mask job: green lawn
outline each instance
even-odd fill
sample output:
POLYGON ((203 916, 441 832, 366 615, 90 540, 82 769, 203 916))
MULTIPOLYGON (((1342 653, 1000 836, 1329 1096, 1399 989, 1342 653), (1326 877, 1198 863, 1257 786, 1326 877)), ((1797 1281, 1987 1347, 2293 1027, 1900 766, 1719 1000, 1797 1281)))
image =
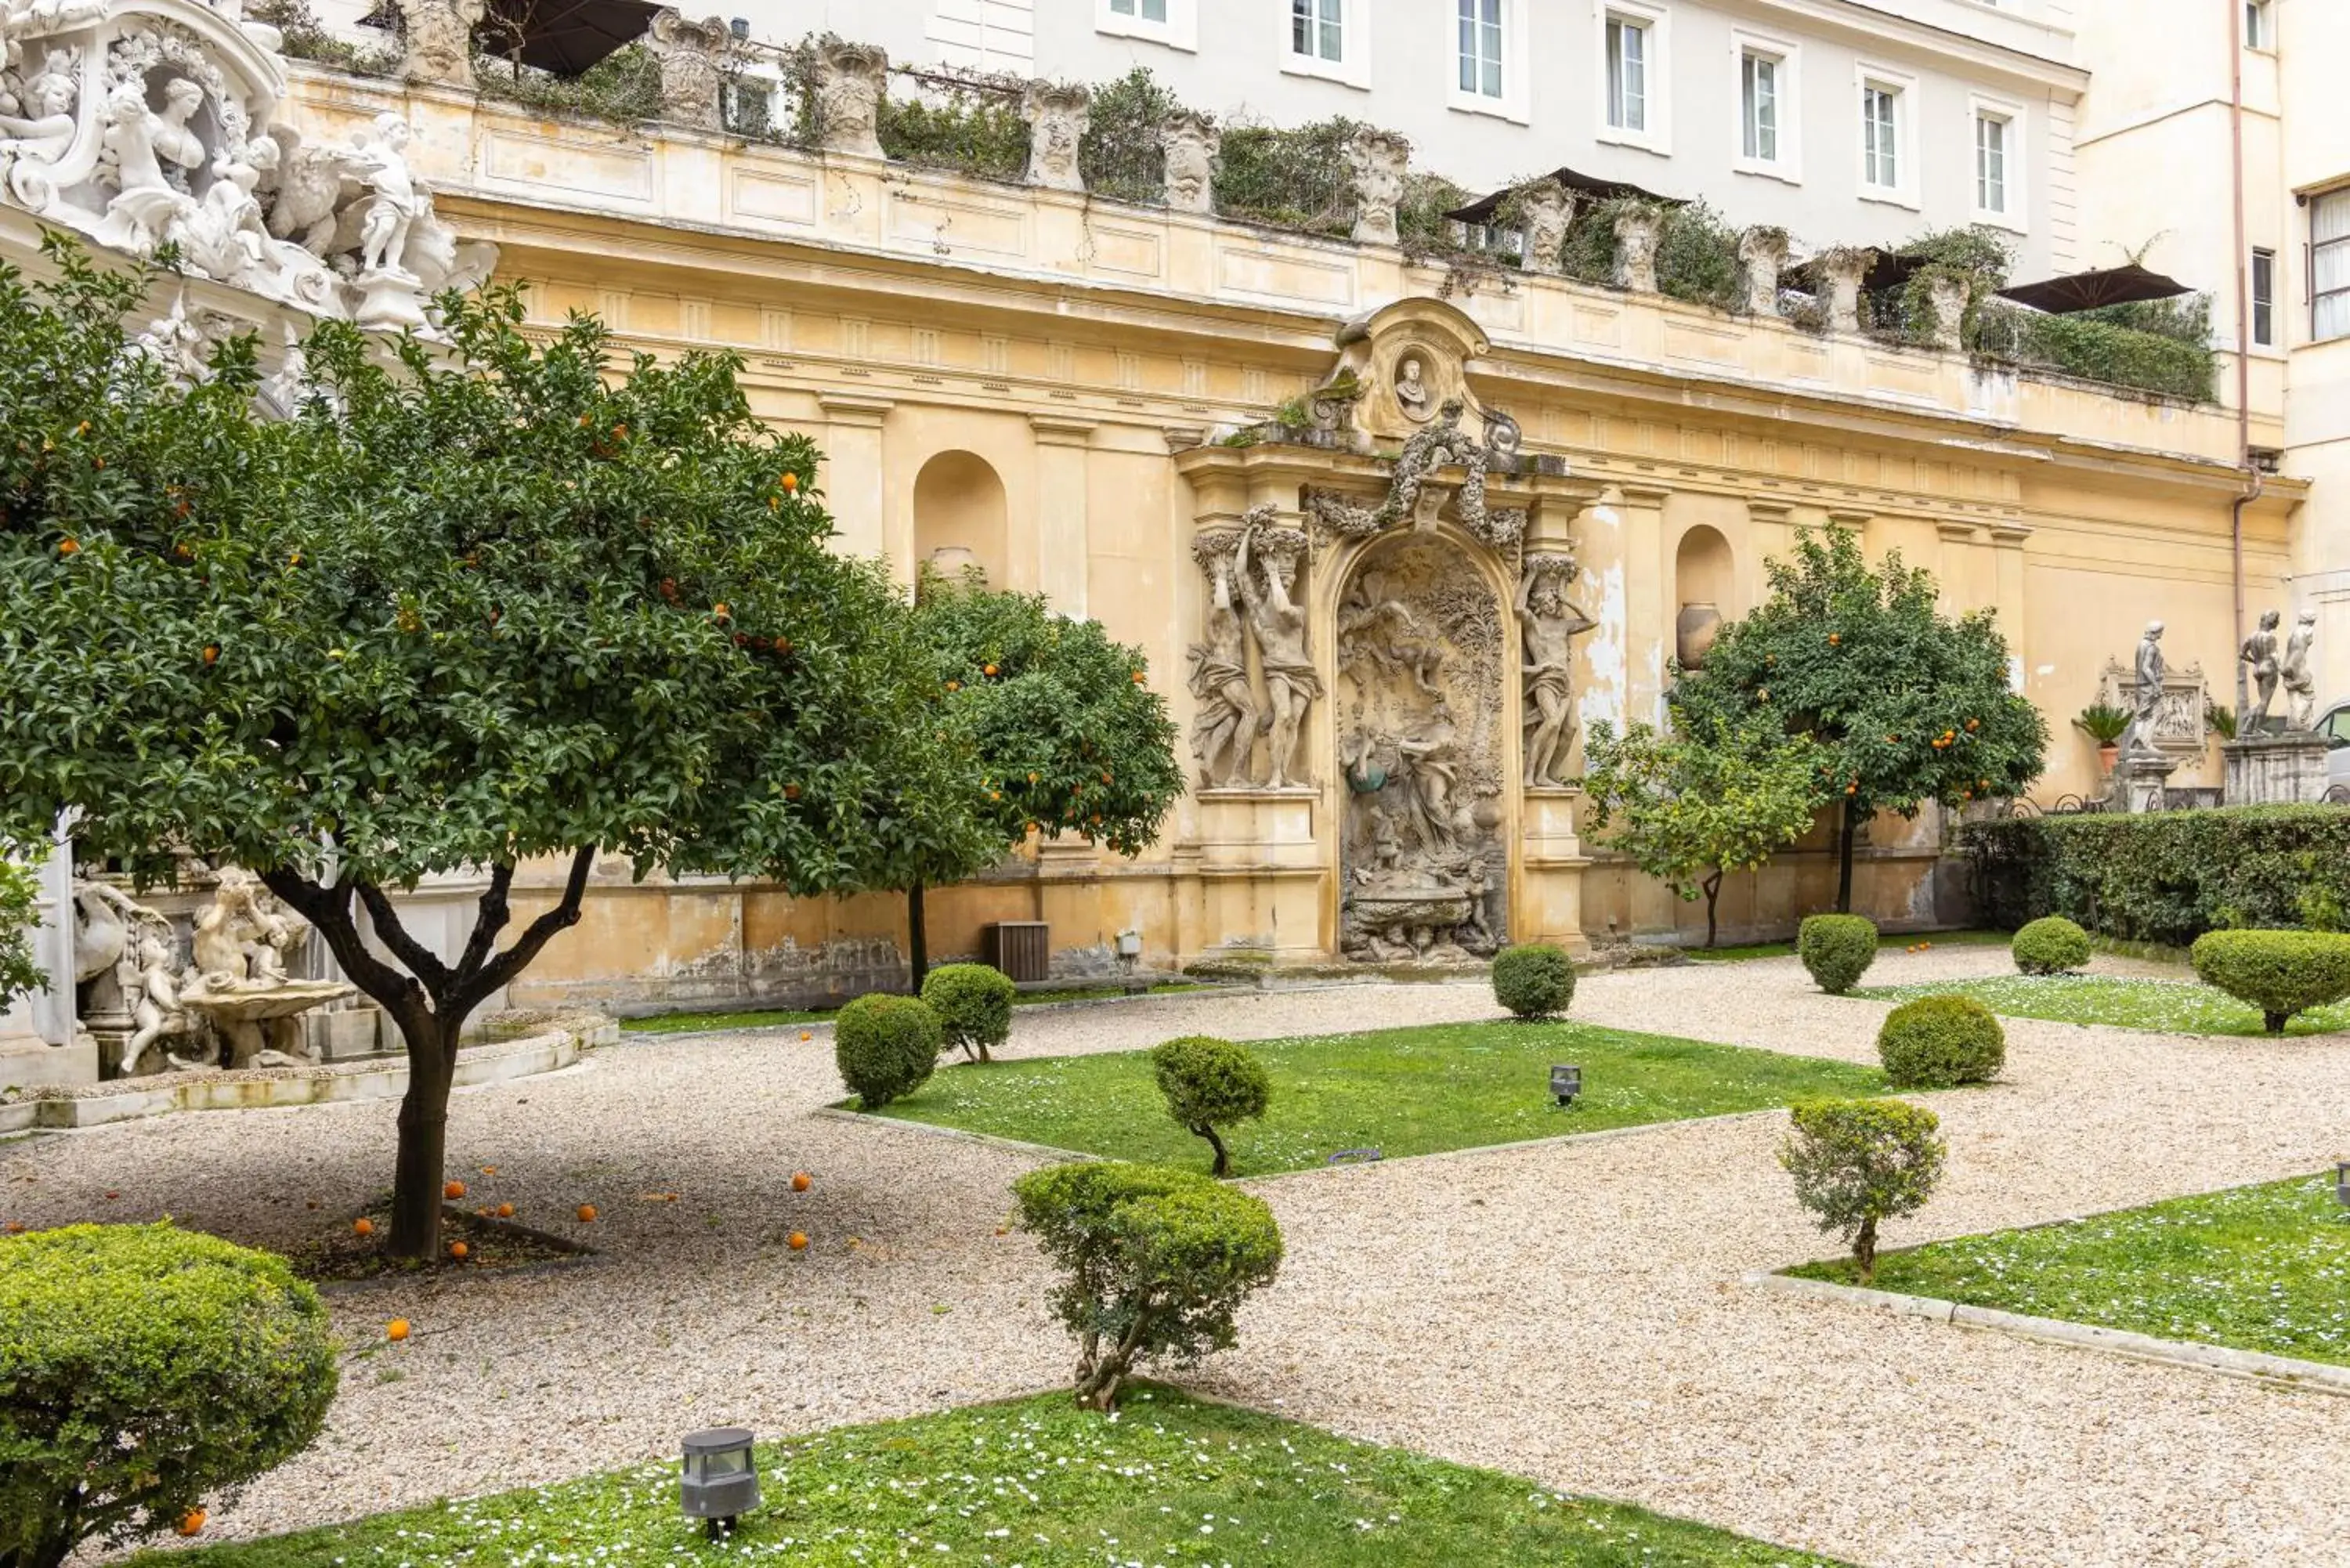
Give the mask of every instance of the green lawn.
MULTIPOLYGON (((733 1030, 830 1022, 837 1009, 786 1010, 680 1012, 622 1020, 623 1033, 658 1034, 733 1030)), ((1121 997, 1128 994, 1168 995, 1215 989, 1192 981, 1168 981, 1152 985, 1143 992, 1131 993, 1118 985, 1079 985, 1018 993, 1014 1005, 1022 1006, 1121 997)))
MULTIPOLYGON (((1265 1042, 1253 1044, 1272 1075, 1274 1090, 1268 1116, 1226 1133, 1236 1176, 1319 1167, 1334 1152, 1369 1146, 1397 1157, 1779 1106, 1811 1096, 1882 1093, 1881 1072, 1842 1063, 1565 1023, 1531 1024, 1496 1022, 1265 1042), (1556 1109, 1547 1095, 1548 1069, 1555 1062, 1582 1065, 1586 1093, 1572 1110, 1556 1109)), ((943 1067, 919 1092, 881 1113, 1078 1151, 1206 1168, 1209 1147, 1170 1121, 1144 1051, 943 1067)))
POLYGON ((867 1568, 878 1563, 973 1563, 1035 1568, 1098 1568, 1103 1563, 1279 1568, 1835 1568, 1830 1561, 1617 1504, 1565 1497, 1522 1480, 1347 1440, 1276 1417, 1196 1402, 1165 1387, 1137 1386, 1115 1420, 1080 1410, 1058 1393, 888 1424, 836 1429, 760 1451, 764 1506, 724 1547, 707 1543, 680 1516, 674 1464, 656 1464, 577 1481, 410 1511, 246 1544, 140 1556, 145 1568, 466 1568, 521 1563, 671 1564, 776 1557, 826 1568, 867 1568))
MULTIPOLYGON (((1993 930, 1960 930, 1921 933, 1880 933, 1878 950, 1903 949, 1923 942, 1937 946, 2005 946, 2012 940, 2010 933, 1993 930)), ((1783 941, 1719 947, 1710 950, 1693 945, 1683 950, 1690 960, 1710 962, 1731 962, 1754 959, 1792 956, 1797 951, 1794 940, 1783 941)))
MULTIPOLYGON (((2032 976, 2013 974, 1928 984, 1860 989, 1852 994, 1895 1002, 1935 993, 1970 996, 2001 1014, 2086 1024, 2101 1024, 2168 1033, 2220 1035, 2262 1035, 2261 1012, 2218 990, 2191 981, 2084 975, 2032 976)), ((2288 1034, 2310 1034, 2350 1028, 2350 1003, 2338 1003, 2301 1013, 2287 1024, 2288 1034)))
MULTIPOLYGON (((1874 1287, 1887 1291, 2314 1360, 2350 1365, 2350 1219, 2334 1197, 2332 1172, 2095 1216, 2064 1224, 1966 1237, 1879 1256, 1874 1287)), ((1849 1259, 1786 1270, 1803 1277, 1857 1282, 1849 1259)))

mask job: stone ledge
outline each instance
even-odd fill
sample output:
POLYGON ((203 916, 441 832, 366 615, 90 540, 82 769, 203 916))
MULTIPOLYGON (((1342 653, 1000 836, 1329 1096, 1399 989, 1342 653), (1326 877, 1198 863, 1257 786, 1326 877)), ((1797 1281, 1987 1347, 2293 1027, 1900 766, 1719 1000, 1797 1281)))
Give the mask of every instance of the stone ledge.
POLYGON ((1899 1315, 1911 1316, 2230 1376, 2258 1379, 2350 1397, 2350 1366, 2194 1342, 2169 1340, 2125 1330, 1789 1276, 1766 1270, 1743 1275, 1744 1283, 1778 1293, 1876 1308, 1899 1315))

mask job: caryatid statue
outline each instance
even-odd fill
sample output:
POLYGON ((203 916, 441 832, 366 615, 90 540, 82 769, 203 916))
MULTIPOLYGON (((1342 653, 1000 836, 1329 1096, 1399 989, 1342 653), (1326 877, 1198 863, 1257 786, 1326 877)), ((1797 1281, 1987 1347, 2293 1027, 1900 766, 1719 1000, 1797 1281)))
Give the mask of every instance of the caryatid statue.
POLYGON ((2133 695, 2133 719, 2123 746, 2124 753, 2148 754, 2158 751, 2154 737, 2157 713, 2162 700, 2167 670, 2160 645, 2165 628, 2163 622, 2157 620, 2148 622, 2136 654, 2133 695))
POLYGON ((1309 782, 1291 776, 1306 713, 1323 688, 1308 650, 1306 613, 1294 597, 1297 570, 1307 543, 1302 531, 1275 524, 1274 508, 1269 504, 1248 511, 1232 564, 1233 579, 1256 649, 1268 701, 1258 724, 1270 737, 1266 787, 1278 789, 1309 782))
POLYGON ((1228 787, 1244 783, 1258 725, 1257 707, 1246 671, 1246 628, 1235 602, 1234 559, 1239 536, 1226 529, 1200 534, 1193 545, 1194 558, 1209 577, 1210 590, 1202 641, 1191 645, 1189 685, 1197 704, 1191 742, 1204 788, 1228 787))
POLYGON ((1566 587, 1577 569, 1572 555, 1537 552, 1527 558, 1515 600, 1523 652, 1523 722, 1526 733, 1523 781, 1528 788, 1557 787, 1564 783, 1559 771, 1565 766, 1576 733, 1572 689, 1573 639, 1596 628, 1596 623, 1566 597, 1566 587))
POLYGON ((2317 617, 2314 610, 2304 610, 2297 617, 2296 625, 2288 640, 2282 672, 2282 682, 2290 698, 2288 727, 2292 731, 2307 732, 2315 721, 2316 690, 2314 676, 2311 667, 2317 617))
POLYGON ((2282 616, 2272 609, 2262 612, 2255 633, 2245 640, 2240 651, 2240 662, 2251 665, 2256 700, 2248 716, 2240 719, 2239 732, 2247 735, 2259 732, 2266 726, 2268 711, 2273 699, 2280 675, 2277 630, 2282 616))

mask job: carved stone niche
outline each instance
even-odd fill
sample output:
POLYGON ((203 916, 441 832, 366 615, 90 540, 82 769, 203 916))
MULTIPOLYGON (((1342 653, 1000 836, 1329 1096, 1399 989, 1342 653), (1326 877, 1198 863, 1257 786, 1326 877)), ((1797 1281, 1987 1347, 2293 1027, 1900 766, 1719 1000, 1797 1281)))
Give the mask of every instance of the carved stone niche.
POLYGON ((1449 400, 1461 402, 1463 431, 1477 444, 1492 444, 1497 435, 1502 447, 1513 453, 1519 438, 1515 422, 1479 403, 1468 387, 1466 365, 1490 350, 1490 340, 1471 319, 1450 304, 1429 296, 1403 299, 1347 322, 1338 332, 1339 362, 1325 383, 1357 388, 1353 414, 1356 431, 1377 444, 1408 440, 1432 423, 1449 400))
MULTIPOLYGON (((2208 703, 2208 682, 2199 663, 2166 670, 2162 697, 2155 715, 2154 740, 2158 752, 2182 760, 2200 757, 2206 750, 2209 730, 2205 715, 2208 703)), ((2101 672, 2098 701, 2128 711, 2135 708, 2135 672, 2110 657, 2101 672)))
POLYGON ((1336 732, 1342 781, 1340 933, 1342 951, 1360 962, 1462 962, 1489 955, 1507 940, 1506 743, 1503 682, 1507 645, 1498 594, 1459 539, 1433 532, 1383 536, 1361 551, 1349 566, 1336 614, 1336 732))

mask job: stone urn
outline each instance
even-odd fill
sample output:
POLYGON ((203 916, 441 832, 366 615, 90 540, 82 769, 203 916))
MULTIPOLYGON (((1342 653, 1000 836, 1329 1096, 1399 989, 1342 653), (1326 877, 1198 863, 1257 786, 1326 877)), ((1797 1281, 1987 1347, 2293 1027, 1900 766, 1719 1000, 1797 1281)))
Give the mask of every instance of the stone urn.
POLYGON ((1691 602, 1682 605, 1676 620, 1676 653, 1679 663, 1684 670, 1693 671, 1701 668, 1705 657, 1719 635, 1722 617, 1717 606, 1707 602, 1691 602))

